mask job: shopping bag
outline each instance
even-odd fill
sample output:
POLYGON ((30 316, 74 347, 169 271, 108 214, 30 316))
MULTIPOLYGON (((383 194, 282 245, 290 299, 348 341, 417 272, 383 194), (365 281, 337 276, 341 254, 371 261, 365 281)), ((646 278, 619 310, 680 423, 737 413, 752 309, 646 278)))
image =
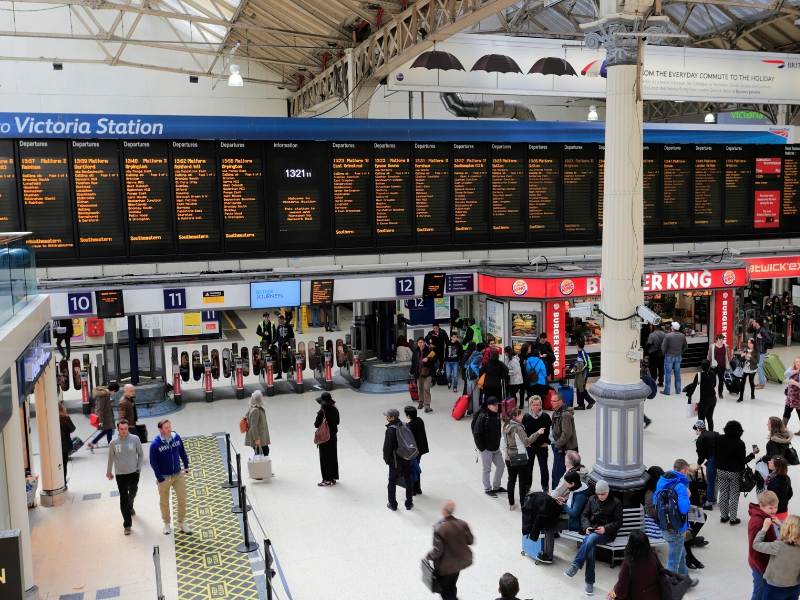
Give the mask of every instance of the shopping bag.
POLYGON ((259 452, 248 460, 248 474, 251 479, 265 481, 270 481, 272 477, 271 459, 259 452))

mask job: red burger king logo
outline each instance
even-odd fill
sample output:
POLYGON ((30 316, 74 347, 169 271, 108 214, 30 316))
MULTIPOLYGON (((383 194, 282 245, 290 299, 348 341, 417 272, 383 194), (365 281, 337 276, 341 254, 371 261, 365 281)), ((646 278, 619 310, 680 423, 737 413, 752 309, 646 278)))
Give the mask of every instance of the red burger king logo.
POLYGON ((725 285, 734 285, 736 279, 736 275, 734 271, 731 270, 727 270, 723 273, 722 280, 725 285))
POLYGON ((512 287, 512 291, 514 295, 518 296, 522 296, 526 294, 528 290, 528 286, 525 280, 521 279, 513 281, 512 287))
POLYGON ((575 285, 572 279, 565 279, 560 282, 559 289, 561 294, 565 296, 569 296, 573 293, 575 289, 575 285))

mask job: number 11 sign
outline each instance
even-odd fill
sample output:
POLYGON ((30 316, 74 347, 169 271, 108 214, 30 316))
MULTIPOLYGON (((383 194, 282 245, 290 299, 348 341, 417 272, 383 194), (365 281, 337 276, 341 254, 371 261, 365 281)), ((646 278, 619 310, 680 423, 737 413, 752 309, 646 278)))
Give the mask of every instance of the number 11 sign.
POLYGON ((185 288, 176 288, 172 289, 163 289, 164 309, 167 310, 184 310, 186 307, 186 293, 185 288))

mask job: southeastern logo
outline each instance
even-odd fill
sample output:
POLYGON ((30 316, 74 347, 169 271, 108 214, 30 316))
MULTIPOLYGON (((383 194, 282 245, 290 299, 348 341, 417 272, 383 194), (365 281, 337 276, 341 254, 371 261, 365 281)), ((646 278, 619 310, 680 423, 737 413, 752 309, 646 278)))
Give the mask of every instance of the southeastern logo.
POLYGON ((565 279, 560 282, 559 289, 561 294, 565 296, 569 296, 574 292, 575 286, 573 280, 569 279, 565 279))
POLYGON ((736 276, 735 272, 731 270, 728 270, 723 273, 722 280, 724 284, 729 286, 734 284, 736 280, 736 276))
POLYGON ((522 296, 526 294, 528 290, 528 286, 525 280, 521 279, 513 281, 512 287, 512 291, 514 295, 518 296, 522 296))

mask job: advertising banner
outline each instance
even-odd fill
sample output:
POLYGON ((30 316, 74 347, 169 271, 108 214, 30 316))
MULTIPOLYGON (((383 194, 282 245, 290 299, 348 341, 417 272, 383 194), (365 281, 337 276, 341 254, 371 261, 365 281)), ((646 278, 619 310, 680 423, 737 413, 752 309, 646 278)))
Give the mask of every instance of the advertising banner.
POLYGON ((557 380, 563 377, 566 351, 565 319, 568 308, 568 303, 564 301, 546 302, 546 314, 545 319, 546 331, 555 356, 555 360, 553 365, 554 377, 557 380))
POLYGON ((505 326, 504 303, 490 299, 486 299, 486 328, 487 334, 494 337, 498 346, 505 346, 507 341, 505 331, 505 326))
POLYGON ((743 258, 742 260, 748 265, 748 269, 751 279, 766 279, 783 278, 800 277, 800 256, 779 256, 775 257, 743 258))
POLYGON ((734 326, 733 322, 734 314, 735 295, 733 291, 727 290, 722 290, 714 292, 715 312, 714 327, 715 335, 721 334, 725 336, 725 340, 729 348, 733 348, 734 326))

